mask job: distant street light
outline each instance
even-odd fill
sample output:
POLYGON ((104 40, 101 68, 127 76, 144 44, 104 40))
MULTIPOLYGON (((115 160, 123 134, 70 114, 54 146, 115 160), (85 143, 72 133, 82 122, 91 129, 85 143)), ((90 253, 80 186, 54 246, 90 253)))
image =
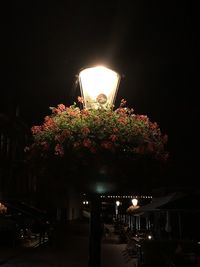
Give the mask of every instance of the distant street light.
POLYGON ((120 201, 116 201, 115 210, 116 216, 116 220, 118 217, 118 208, 120 204, 120 201))
POLYGON ((115 100, 116 95, 120 80, 120 75, 116 72, 103 66, 97 66, 95 67, 87 68, 83 70, 79 73, 79 80, 83 102, 84 107, 90 109, 95 109, 102 108, 107 109, 112 108, 115 100))
POLYGON ((132 203, 135 208, 138 204, 138 199, 134 198, 136 199, 132 199, 132 203))

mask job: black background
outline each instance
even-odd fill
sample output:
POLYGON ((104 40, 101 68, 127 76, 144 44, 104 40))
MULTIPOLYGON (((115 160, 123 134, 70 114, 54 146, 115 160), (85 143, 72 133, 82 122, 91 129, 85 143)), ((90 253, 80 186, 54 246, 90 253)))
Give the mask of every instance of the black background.
MULTIPOLYGON (((161 128, 162 132, 168 134, 171 170, 168 179, 175 185, 182 185, 197 187, 199 174, 199 131, 199 100, 197 96, 199 85, 198 61, 199 51, 199 17, 197 5, 189 1, 87 1, 48 1, 5 1, 1 6, 1 86, 0 111, 10 114, 14 113, 16 107, 19 106, 20 116, 29 126, 41 123, 44 116, 50 113, 49 106, 54 106, 60 103, 68 105, 73 103, 79 94, 79 88, 75 86, 76 75, 82 67, 99 63, 108 65, 123 74, 116 103, 117 106, 121 98, 125 98, 129 106, 134 108, 136 113, 148 115, 151 121, 157 121, 161 128)), ((167 182, 163 178, 163 185, 167 182)))

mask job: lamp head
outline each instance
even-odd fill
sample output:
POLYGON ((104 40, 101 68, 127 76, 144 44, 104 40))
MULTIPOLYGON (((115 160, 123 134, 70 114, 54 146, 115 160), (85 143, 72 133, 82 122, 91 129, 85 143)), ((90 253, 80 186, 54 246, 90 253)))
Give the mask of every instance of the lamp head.
POLYGON ((120 80, 120 75, 116 72, 103 66, 94 66, 96 67, 92 67, 84 69, 79 73, 79 80, 83 102, 84 108, 91 109, 96 109, 100 108, 109 109, 113 107, 116 95, 120 80))

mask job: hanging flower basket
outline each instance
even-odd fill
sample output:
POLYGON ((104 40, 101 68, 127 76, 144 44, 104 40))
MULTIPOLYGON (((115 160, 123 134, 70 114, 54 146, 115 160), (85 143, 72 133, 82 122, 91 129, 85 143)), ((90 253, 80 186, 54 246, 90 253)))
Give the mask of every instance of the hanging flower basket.
MULTIPOLYGON (((119 156, 128 159, 144 158, 145 157, 157 160, 165 161, 169 155, 165 149, 165 145, 167 141, 167 135, 162 134, 158 125, 156 122, 151 122, 147 116, 135 114, 133 110, 125 106, 126 101, 122 99, 120 106, 116 110, 92 109, 80 109, 76 103, 68 107, 60 103, 56 108, 51 106, 52 115, 46 116, 42 125, 32 127, 33 141, 32 145, 26 148, 31 158, 43 159, 54 158, 65 158, 76 157, 83 160, 87 157, 103 157, 106 155, 113 157, 119 156)), ((83 101, 79 96, 79 101, 83 101)))

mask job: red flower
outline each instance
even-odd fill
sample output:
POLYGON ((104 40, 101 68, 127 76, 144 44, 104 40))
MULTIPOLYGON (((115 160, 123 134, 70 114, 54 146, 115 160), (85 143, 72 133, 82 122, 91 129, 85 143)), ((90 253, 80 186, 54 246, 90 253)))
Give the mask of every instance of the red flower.
POLYGON ((111 141, 114 142, 118 139, 117 135, 113 134, 110 136, 111 141))
POLYGON ((119 131, 119 129, 117 128, 113 128, 112 132, 113 130, 113 133, 118 133, 119 131))
POLYGON ((49 118, 46 118, 46 120, 43 125, 44 130, 48 130, 47 129, 55 127, 55 123, 53 119, 52 118, 47 116, 49 118))
POLYGON ((89 128, 87 127, 85 127, 81 129, 81 132, 85 135, 89 134, 90 132, 89 128))
POLYGON ((81 113, 83 117, 87 117, 89 115, 89 111, 85 109, 81 110, 81 113))
POLYGON ((66 108, 67 114, 72 117, 75 117, 79 115, 80 114, 80 110, 78 109, 66 108))
POLYGON ((119 117, 118 120, 118 122, 125 125, 126 123, 127 125, 127 119, 124 117, 119 117))
POLYGON ((40 131, 41 133, 42 127, 40 126, 33 126, 31 129, 32 133, 34 134, 38 134, 40 131))
POLYGON ((147 124, 148 122, 149 124, 149 118, 145 115, 137 115, 134 117, 138 120, 142 121, 147 124))
POLYGON ((58 107, 58 109, 62 112, 66 110, 66 108, 64 104, 59 104, 58 107))
POLYGON ((84 101, 83 97, 78 96, 78 102, 83 103, 84 103, 84 101))
POLYGON ((90 139, 84 139, 82 143, 84 147, 90 148, 91 147, 91 143, 90 139))
POLYGON ((62 145, 58 144, 55 146, 55 155, 57 155, 63 157, 64 155, 64 149, 62 145))
POLYGON ((153 130, 158 128, 158 125, 155 121, 154 123, 150 122, 149 125, 150 129, 152 129, 153 130))
POLYGON ((127 109, 125 108, 119 107, 121 108, 116 109, 116 112, 122 114, 126 115, 127 111, 127 109))

